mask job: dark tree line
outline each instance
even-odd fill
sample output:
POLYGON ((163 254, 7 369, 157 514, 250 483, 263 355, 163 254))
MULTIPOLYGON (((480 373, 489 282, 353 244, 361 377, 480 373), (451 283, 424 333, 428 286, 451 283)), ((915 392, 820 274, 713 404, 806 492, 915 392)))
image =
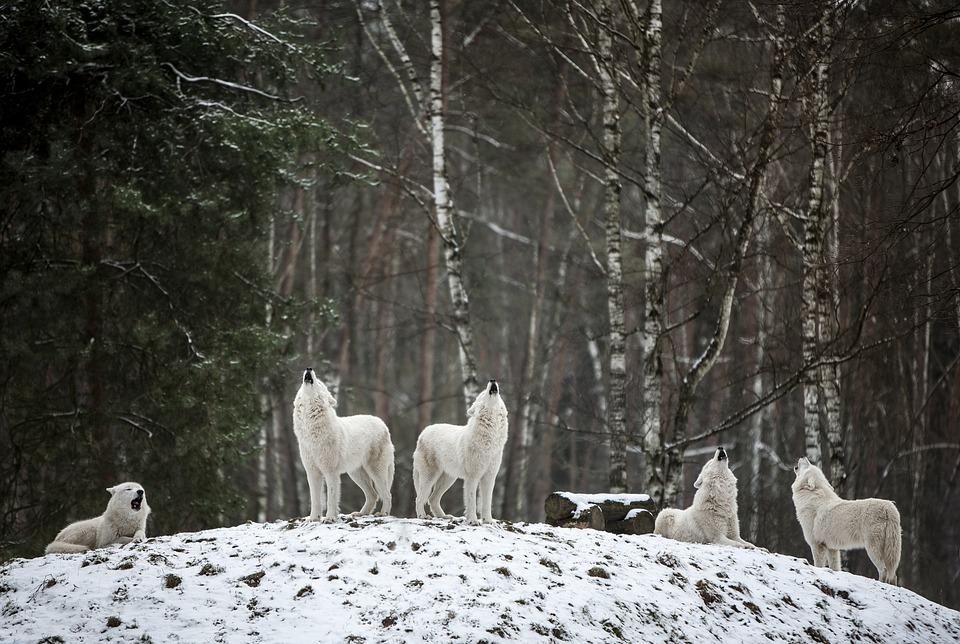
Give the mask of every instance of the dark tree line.
MULTIPOLYGON (((412 512, 411 455, 419 431, 427 422, 461 420, 476 380, 499 379, 511 413, 511 435, 495 497, 495 516, 539 521, 543 500, 552 489, 647 491, 673 505, 690 502, 692 477, 719 441, 729 448, 739 481, 744 537, 779 552, 807 555, 789 495, 792 461, 803 454, 820 463, 842 495, 891 497, 901 509, 905 534, 901 577, 909 588, 956 606, 957 479, 960 472, 960 163, 957 10, 951 3, 887 2, 587 2, 337 1, 291 6, 262 1, 185 8, 161 3, 150 12, 122 4, 99 17, 83 6, 6 13, 2 22, 4 220, 0 232, 4 323, 0 437, 10 449, 3 462, 4 538, 12 552, 30 551, 77 505, 95 512, 102 500, 85 480, 136 477, 157 494, 155 532, 305 514, 307 499, 289 412, 301 367, 314 366, 338 394, 340 413, 375 413, 387 420, 397 448, 397 514, 412 512), (191 498, 190 513, 162 514, 191 498), (227 79, 239 88, 193 78, 227 79)), ((849 568, 868 573, 866 557, 853 553, 849 568)), ((345 507, 359 502, 345 486, 345 507)))

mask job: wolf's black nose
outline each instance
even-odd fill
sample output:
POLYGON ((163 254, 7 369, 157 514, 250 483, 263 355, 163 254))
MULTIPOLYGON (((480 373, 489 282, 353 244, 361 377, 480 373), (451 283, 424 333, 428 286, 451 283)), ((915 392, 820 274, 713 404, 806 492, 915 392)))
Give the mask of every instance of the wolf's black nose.
POLYGON ((496 381, 494 380, 489 380, 489 390, 488 390, 490 394, 494 394, 498 393, 498 386, 496 381))
POLYGON ((723 447, 724 446, 718 446, 717 450, 718 454, 717 456, 718 460, 725 460, 727 459, 727 455, 723 447))
POLYGON ((140 497, 141 497, 144 495, 144 491, 141 489, 140 488, 137 492, 137 496, 140 497))
POLYGON ((303 382, 312 384, 314 382, 313 373, 313 368, 307 368, 304 373, 303 378, 303 382))

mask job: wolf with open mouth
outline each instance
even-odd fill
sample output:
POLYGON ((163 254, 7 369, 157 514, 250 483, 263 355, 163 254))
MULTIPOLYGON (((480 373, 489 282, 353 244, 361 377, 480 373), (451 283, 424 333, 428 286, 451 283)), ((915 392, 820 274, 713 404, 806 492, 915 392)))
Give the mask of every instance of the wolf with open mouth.
POLYGON ((82 552, 116 543, 123 544, 142 541, 146 538, 145 531, 146 522, 151 510, 147 503, 143 486, 135 482, 126 482, 106 489, 111 496, 105 511, 101 516, 73 523, 64 528, 46 548, 45 553, 73 553, 82 552))

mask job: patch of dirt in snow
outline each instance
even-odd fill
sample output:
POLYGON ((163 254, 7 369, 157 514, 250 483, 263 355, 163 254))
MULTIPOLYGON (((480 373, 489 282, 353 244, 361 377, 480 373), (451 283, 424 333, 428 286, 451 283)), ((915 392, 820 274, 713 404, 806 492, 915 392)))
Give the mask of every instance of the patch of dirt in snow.
POLYGON ((737 641, 826 641, 923 642, 960 640, 960 613, 927 601, 912 592, 853 575, 813 568, 800 559, 754 551, 677 543, 652 535, 630 536, 518 523, 469 528, 459 521, 355 518, 331 526, 295 520, 175 535, 79 555, 55 555, 8 562, 0 571, 0 642, 74 641, 151 642, 507 642, 718 641, 735 632, 737 641))

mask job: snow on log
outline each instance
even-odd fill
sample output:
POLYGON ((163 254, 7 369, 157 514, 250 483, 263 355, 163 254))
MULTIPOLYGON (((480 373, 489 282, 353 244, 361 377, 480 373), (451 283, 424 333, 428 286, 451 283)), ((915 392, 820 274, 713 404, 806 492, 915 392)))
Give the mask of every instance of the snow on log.
POLYGON ((550 494, 545 501, 545 511, 547 523, 554 526, 575 527, 588 527, 620 534, 644 534, 652 532, 656 506, 649 496, 644 494, 581 494, 561 491, 550 494))

